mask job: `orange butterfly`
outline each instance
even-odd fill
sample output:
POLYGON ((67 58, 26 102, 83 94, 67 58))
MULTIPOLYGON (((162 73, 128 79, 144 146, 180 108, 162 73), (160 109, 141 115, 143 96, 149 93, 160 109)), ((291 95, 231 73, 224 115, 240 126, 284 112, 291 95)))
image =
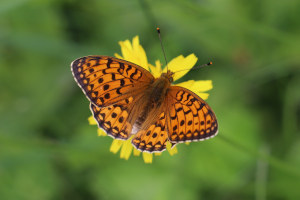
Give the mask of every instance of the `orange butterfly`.
POLYGON ((171 142, 172 146, 178 143, 183 142, 199 141, 210 138, 216 135, 218 131, 218 125, 216 117, 212 110, 206 102, 193 92, 185 88, 177 86, 172 86, 174 72, 169 71, 162 73, 160 77, 155 79, 151 73, 143 68, 130 62, 112 57, 106 56, 87 56, 74 60, 71 65, 71 70, 76 81, 90 101, 90 108, 97 122, 99 127, 105 130, 107 134, 116 139, 127 140, 133 135, 132 143, 139 151, 156 152, 160 152, 166 149, 166 141, 171 142))

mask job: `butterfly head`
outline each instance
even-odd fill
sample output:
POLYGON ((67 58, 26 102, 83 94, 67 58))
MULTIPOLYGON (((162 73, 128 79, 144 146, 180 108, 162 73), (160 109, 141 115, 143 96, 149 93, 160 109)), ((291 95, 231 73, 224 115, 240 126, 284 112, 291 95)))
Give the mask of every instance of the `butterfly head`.
POLYGON ((168 69, 167 73, 162 73, 161 77, 167 79, 171 84, 173 81, 173 77, 174 73, 169 70, 168 69))

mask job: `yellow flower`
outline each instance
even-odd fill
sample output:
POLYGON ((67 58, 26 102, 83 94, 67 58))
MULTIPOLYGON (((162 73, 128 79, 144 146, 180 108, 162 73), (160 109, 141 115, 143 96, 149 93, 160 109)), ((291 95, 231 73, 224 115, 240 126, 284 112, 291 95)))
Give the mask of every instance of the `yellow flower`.
MULTIPOLYGON (((135 36, 131 43, 129 40, 121 41, 119 43, 121 47, 122 56, 116 53, 115 57, 126 60, 141 66, 151 72, 155 78, 160 76, 162 72, 166 72, 166 66, 163 70, 161 63, 158 59, 155 63, 155 66, 148 63, 147 57, 145 52, 142 46, 140 45, 138 36, 135 36)), ((196 63, 198 59, 193 53, 185 57, 181 55, 171 60, 168 64, 168 69, 173 72, 180 71, 180 72, 174 74, 173 80, 175 81, 179 79, 185 75, 196 63), (189 70, 179 71, 183 69, 187 69, 189 70)), ((133 156, 139 156, 141 152, 134 148, 131 142, 132 137, 127 140, 120 140, 114 139, 110 147, 110 151, 115 154, 120 150, 120 158, 128 160, 133 151, 133 156)), ((204 100, 208 98, 208 93, 204 93, 212 88, 212 80, 201 81, 189 80, 190 81, 183 82, 176 85, 188 88, 195 93, 200 96, 204 100)), ((153 154, 147 152, 143 152, 142 154, 145 163, 152 163, 153 158, 153 154)), ((171 143, 167 142, 166 148, 170 155, 177 154, 177 150, 176 146, 171 147, 171 143)), ((95 125, 97 124, 94 118, 92 116, 88 118, 90 125, 95 125)), ((107 134, 102 129, 98 129, 98 136, 106 136, 107 134)), ((161 155, 161 153, 154 153, 155 157, 161 155)))

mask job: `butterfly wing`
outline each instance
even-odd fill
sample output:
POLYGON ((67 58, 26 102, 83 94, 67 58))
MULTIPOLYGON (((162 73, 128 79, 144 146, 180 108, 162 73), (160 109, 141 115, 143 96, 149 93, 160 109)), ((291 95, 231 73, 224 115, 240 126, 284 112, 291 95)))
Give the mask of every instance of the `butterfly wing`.
POLYGON ((159 116, 158 120, 153 124, 149 126, 150 127, 146 130, 141 130, 136 134, 132 140, 132 144, 139 150, 142 151, 146 151, 151 153, 154 152, 160 152, 166 149, 166 143, 169 139, 168 140, 168 135, 166 127, 166 117, 165 112, 162 112, 159 116))
POLYGON ((89 100, 95 105, 99 107, 104 107, 115 103, 130 97, 140 92, 152 82, 154 78, 150 72, 139 66, 130 62, 119 59, 113 57, 105 56, 88 56, 77 59, 71 63, 71 69, 74 77, 76 81, 83 91, 89 100))
POLYGON ((216 117, 212 110, 206 102, 197 95, 191 91, 182 87, 176 86, 172 86, 169 90, 166 98, 168 111, 169 111, 167 116, 169 140, 173 143, 185 142, 192 141, 197 141, 207 139, 212 137, 216 135, 218 131, 218 125, 216 117))
POLYGON ((119 139, 126 140, 129 138, 131 130, 131 124, 127 121, 128 119, 129 113, 128 108, 128 104, 132 103, 134 97, 130 97, 123 100, 116 104, 107 106, 108 107, 98 107, 91 103, 90 104, 90 108, 93 114, 93 115, 97 122, 99 127, 105 130, 107 134, 114 138, 119 139))

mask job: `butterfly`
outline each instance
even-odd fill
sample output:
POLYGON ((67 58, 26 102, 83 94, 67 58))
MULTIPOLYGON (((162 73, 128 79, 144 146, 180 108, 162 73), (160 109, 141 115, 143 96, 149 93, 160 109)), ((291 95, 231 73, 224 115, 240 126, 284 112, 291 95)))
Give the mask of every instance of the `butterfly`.
POLYGON ((197 95, 191 91, 185 88, 172 85, 174 73, 168 70, 166 73, 162 73, 160 77, 156 78, 147 70, 133 63, 120 59, 108 56, 96 56, 98 55, 79 58, 72 62, 71 69, 75 80, 90 102, 90 109, 99 127, 105 130, 108 135, 116 139, 127 140, 133 136, 131 142, 135 148, 141 151, 151 152, 160 152, 166 149, 166 144, 169 140, 173 147, 176 143, 198 141, 210 138, 216 135, 218 131, 218 124, 215 114, 207 103, 197 95))

